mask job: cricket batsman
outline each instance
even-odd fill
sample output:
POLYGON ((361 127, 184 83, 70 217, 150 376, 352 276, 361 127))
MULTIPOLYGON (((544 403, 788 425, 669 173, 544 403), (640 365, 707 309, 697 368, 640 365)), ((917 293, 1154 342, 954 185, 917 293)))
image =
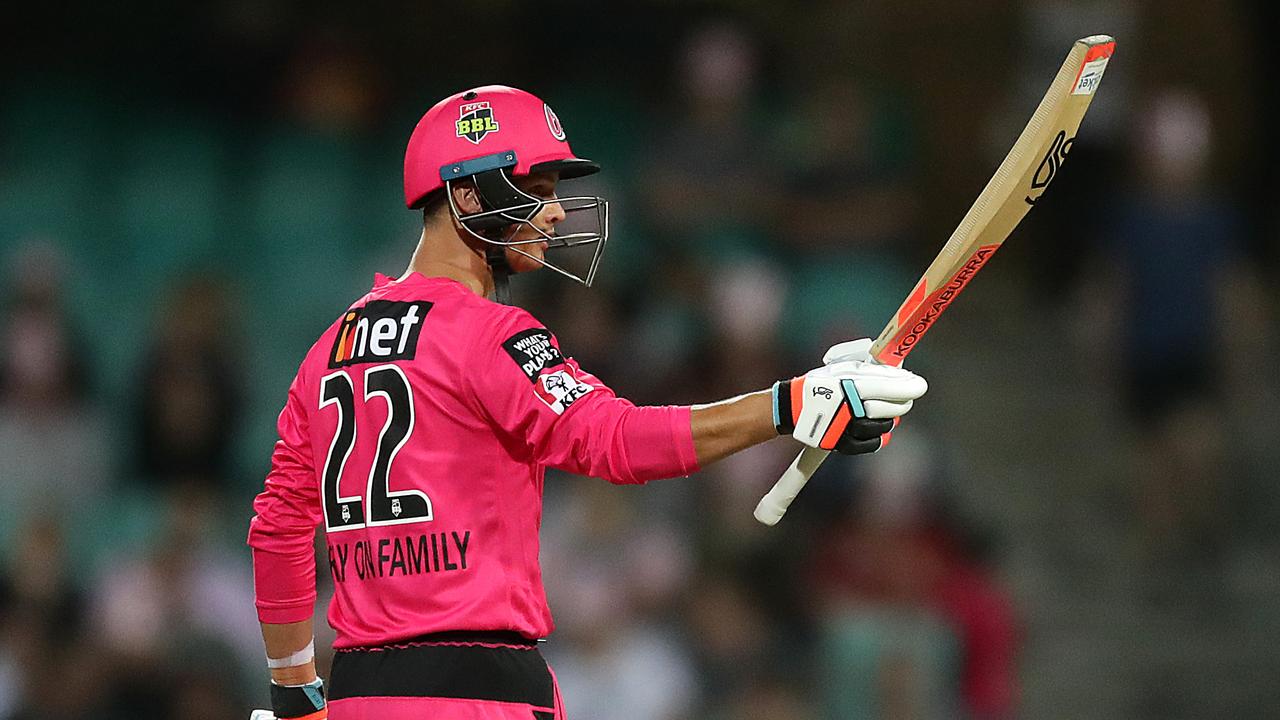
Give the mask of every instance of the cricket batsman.
POLYGON ((404 167, 405 205, 422 212, 423 232, 404 274, 396 279, 378 275, 370 291, 345 310, 307 352, 288 393, 264 490, 256 497, 248 538, 253 557, 257 606, 270 672, 273 713, 277 718, 509 720, 551 720, 565 717, 553 674, 535 644, 554 630, 538 562, 543 479, 547 467, 624 484, 688 475, 726 456, 785 433, 812 447, 852 454, 879 450, 896 422, 928 388, 924 380, 908 371, 869 362, 869 339, 836 345, 816 370, 766 389, 704 406, 635 406, 564 354, 555 336, 527 311, 509 304, 508 276, 545 267, 589 286, 608 237, 607 201, 595 196, 559 197, 559 183, 599 171, 598 164, 575 156, 554 110, 532 94, 506 86, 485 86, 452 95, 428 109, 409 138, 404 167), (311 618, 316 597, 314 534, 322 523, 335 590, 327 618, 337 634, 328 695, 315 670, 311 618), (546 256, 566 246, 590 251, 590 267, 578 275, 546 256), (589 219, 586 231, 557 232, 569 214, 589 219))

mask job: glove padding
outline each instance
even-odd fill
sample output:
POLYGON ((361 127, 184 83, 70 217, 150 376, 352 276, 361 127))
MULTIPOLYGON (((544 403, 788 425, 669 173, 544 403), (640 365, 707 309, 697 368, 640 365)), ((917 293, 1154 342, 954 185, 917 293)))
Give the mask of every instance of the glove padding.
POLYGON ((278 685, 273 682, 271 686, 271 699, 273 711, 254 710, 249 720, 324 720, 328 716, 322 679, 318 678, 312 682, 304 685, 278 685))
POLYGON ((825 365, 807 373, 802 377, 776 383, 773 390, 775 426, 780 434, 790 433, 799 441, 812 447, 848 454, 874 452, 881 447, 901 416, 910 410, 914 400, 927 392, 927 384, 923 378, 903 369, 872 362, 867 352, 871 344, 870 338, 834 345, 824 357, 825 365))

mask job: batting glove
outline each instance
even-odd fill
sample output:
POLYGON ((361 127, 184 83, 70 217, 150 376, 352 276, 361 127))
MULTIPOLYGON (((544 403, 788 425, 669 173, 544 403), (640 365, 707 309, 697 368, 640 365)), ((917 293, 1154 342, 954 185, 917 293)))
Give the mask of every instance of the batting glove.
POLYGON ((910 410, 914 401, 928 390, 924 379, 904 369, 872 363, 867 353, 872 341, 866 339, 837 345, 830 349, 824 358, 825 365, 797 378, 776 383, 773 389, 774 424, 780 434, 790 434, 801 442, 812 447, 849 454, 874 452, 884 445, 898 418, 910 410))
POLYGON ((875 362, 869 353, 873 342, 869 337, 840 343, 830 347, 823 356, 823 365, 828 365, 842 361, 858 361, 868 363, 875 362))

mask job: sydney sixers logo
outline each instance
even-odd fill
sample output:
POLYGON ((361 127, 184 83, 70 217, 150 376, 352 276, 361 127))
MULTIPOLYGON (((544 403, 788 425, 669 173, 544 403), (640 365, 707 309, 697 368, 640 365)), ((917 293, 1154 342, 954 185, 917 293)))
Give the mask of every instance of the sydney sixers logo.
POLYGON ((544 104, 544 112, 549 130, 552 136, 557 140, 564 141, 566 138, 564 130, 558 117, 548 104, 544 104))

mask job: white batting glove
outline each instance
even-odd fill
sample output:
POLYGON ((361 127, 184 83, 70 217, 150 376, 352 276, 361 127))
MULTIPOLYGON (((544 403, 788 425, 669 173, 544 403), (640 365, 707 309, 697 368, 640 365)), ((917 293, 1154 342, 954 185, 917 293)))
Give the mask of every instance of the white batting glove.
POLYGON ((802 377, 776 383, 773 389, 775 426, 780 434, 791 434, 799 441, 812 447, 849 454, 873 452, 882 447, 899 418, 911 409, 914 400, 927 392, 926 380, 902 368, 873 363, 867 354, 871 341, 867 339, 838 344, 829 350, 824 359, 828 364, 807 373, 802 377))
MULTIPOLYGON (((823 356, 823 363, 829 366, 841 362, 854 361, 879 365, 870 354, 870 349, 873 343, 871 338, 862 338, 856 340, 839 343, 830 347, 823 356)), ((895 418, 895 427, 901 414, 905 414, 906 409, 895 418)), ((878 417, 878 415, 869 413, 869 417, 878 417)), ((908 403, 907 411, 910 409, 910 403, 908 403)), ((927 382, 924 387, 927 391, 927 382)))
POLYGON ((823 365, 828 365, 842 361, 857 361, 870 363, 874 361, 869 352, 873 342, 869 337, 840 343, 830 347, 823 356, 823 365))

